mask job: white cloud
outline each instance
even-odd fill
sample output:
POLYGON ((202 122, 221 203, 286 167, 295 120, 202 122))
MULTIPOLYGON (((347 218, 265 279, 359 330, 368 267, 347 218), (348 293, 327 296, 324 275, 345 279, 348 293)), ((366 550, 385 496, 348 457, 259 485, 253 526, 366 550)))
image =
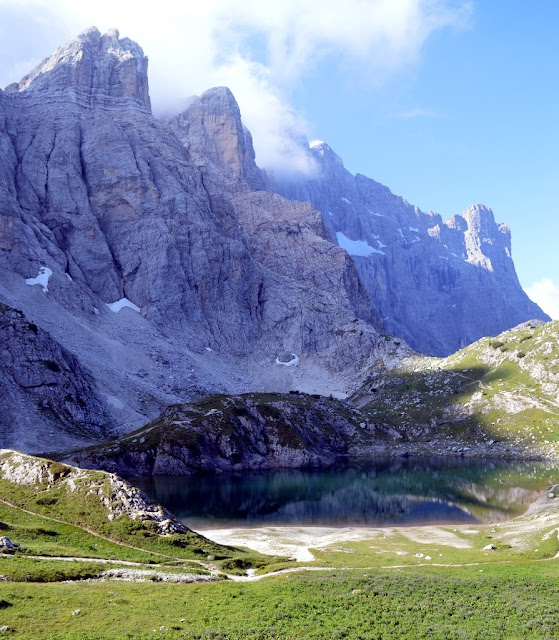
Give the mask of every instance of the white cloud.
POLYGON ((21 78, 5 76, 22 68, 22 59, 14 59, 14 51, 22 48, 20 29, 24 29, 25 59, 40 60, 59 44, 94 24, 103 31, 116 26, 122 35, 138 41, 150 58, 150 83, 153 107, 156 112, 180 110, 188 97, 218 85, 229 86, 238 100, 245 123, 252 130, 259 164, 281 170, 290 168, 310 169, 309 159, 301 151, 293 158, 297 138, 308 134, 306 123, 289 107, 289 90, 325 61, 353 69, 357 77, 384 76, 416 62, 426 39, 435 31, 448 26, 463 24, 471 11, 470 2, 454 0, 270 0, 194 0, 149 2, 134 0, 100 0, 76 3, 72 0, 0 0, 0 81, 4 85, 21 78))
POLYGON ((531 299, 535 302, 553 319, 559 319, 559 286, 550 278, 544 278, 526 288, 526 292, 531 299))

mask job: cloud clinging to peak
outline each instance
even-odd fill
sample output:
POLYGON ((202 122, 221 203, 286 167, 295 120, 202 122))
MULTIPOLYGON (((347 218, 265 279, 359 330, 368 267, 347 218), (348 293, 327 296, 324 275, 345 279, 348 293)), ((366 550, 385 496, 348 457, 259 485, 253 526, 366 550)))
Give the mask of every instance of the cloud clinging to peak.
POLYGON ((436 30, 466 22, 472 7, 469 2, 454 0, 316 0, 206 0, 202 3, 197 0, 146 2, 130 0, 101 0, 79 3, 68 0, 0 0, 0 81, 3 85, 19 80, 28 63, 37 63, 59 44, 94 24, 103 31, 115 26, 125 36, 138 41, 150 59, 150 86, 154 112, 175 112, 183 107, 188 97, 219 85, 229 86, 238 100, 245 123, 252 131, 259 165, 281 169, 310 169, 309 160, 294 141, 308 133, 308 125, 289 106, 290 89, 318 68, 322 62, 350 65, 358 77, 383 77, 415 63, 427 38, 436 30), (27 50, 22 49, 22 37, 27 50))

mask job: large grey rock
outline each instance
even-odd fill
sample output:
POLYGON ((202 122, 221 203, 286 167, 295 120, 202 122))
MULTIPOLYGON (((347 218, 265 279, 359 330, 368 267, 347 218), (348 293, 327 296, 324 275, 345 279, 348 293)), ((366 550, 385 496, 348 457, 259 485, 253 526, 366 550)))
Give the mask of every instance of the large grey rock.
POLYGON ((492 211, 483 205, 476 205, 444 222, 439 214, 421 211, 382 185, 362 175, 353 176, 344 167, 342 161, 326 143, 314 143, 310 150, 318 168, 316 174, 307 178, 279 180, 270 188, 293 200, 308 201, 321 212, 324 221, 338 241, 352 256, 372 304, 383 319, 387 333, 402 337, 414 348, 434 355, 447 355, 485 335, 494 335, 531 318, 550 319, 524 293, 518 281, 511 255, 510 230, 504 225, 495 223, 492 211))

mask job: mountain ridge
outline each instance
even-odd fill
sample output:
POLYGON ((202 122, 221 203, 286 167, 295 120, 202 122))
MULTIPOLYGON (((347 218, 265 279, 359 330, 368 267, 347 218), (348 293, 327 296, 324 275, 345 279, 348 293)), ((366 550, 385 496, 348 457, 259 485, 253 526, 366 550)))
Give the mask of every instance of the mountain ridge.
POLYGON ((422 211, 374 180, 360 174, 354 176, 345 169, 342 159, 323 141, 314 141, 308 149, 318 169, 309 176, 272 178, 270 188, 290 199, 309 202, 321 212, 324 222, 338 242, 350 252, 372 303, 383 320, 386 332, 402 338, 416 350, 438 356, 446 356, 486 335, 495 335, 524 321, 535 318, 549 320, 548 316, 524 293, 517 278, 511 256, 510 231, 506 225, 496 223, 491 209, 483 205, 471 205, 463 212, 444 221, 438 213, 422 211))
MULTIPOLYGON (((106 419, 106 428, 119 435, 153 420, 169 403, 187 402, 205 394, 296 390, 343 397, 355 390, 371 367, 381 370, 394 367, 413 354, 402 339, 389 337, 390 319, 367 290, 365 263, 337 245, 345 229, 347 242, 369 242, 352 238, 351 227, 337 228, 311 204, 287 200, 271 188, 270 178, 257 166, 250 134, 243 124, 238 105, 228 88, 215 88, 195 99, 183 113, 164 122, 151 115, 146 58, 140 46, 112 31, 102 36, 94 27, 61 47, 22 81, 0 93, 0 300, 51 336, 47 351, 66 349, 89 376, 92 397, 106 419)), ((26 424, 35 423, 46 447, 52 424, 29 399, 29 393, 17 390, 26 424)), ((474 248, 488 216, 480 210, 471 243, 474 248)), ((348 208, 344 220, 363 226, 363 220, 348 208)), ((352 189, 371 188, 372 181, 358 179, 352 189)), ((397 294, 402 301, 409 291, 404 287, 397 294)), ((13 368, 4 374, 13 379, 13 368)), ((332 155, 333 164, 344 166, 332 155)))

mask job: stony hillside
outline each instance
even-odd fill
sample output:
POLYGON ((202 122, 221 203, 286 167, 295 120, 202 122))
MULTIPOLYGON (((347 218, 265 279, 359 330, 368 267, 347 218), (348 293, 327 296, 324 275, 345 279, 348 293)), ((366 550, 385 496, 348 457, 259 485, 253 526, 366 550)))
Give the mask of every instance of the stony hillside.
POLYGON ((547 323, 528 322, 494 337, 485 338, 445 359, 419 358, 412 364, 381 375, 374 373, 352 400, 370 419, 391 426, 399 432, 407 446, 427 445, 435 453, 483 453, 487 455, 552 456, 559 457, 559 321, 547 323))
POLYGON ((200 472, 216 472, 255 469, 322 467, 364 453, 386 454, 399 436, 394 430, 367 421, 366 416, 349 404, 335 399, 292 392, 288 394, 247 394, 239 396, 210 396, 194 403, 169 406, 157 420, 120 439, 73 454, 69 459, 80 466, 103 469, 127 476, 159 474, 179 475, 200 472))

